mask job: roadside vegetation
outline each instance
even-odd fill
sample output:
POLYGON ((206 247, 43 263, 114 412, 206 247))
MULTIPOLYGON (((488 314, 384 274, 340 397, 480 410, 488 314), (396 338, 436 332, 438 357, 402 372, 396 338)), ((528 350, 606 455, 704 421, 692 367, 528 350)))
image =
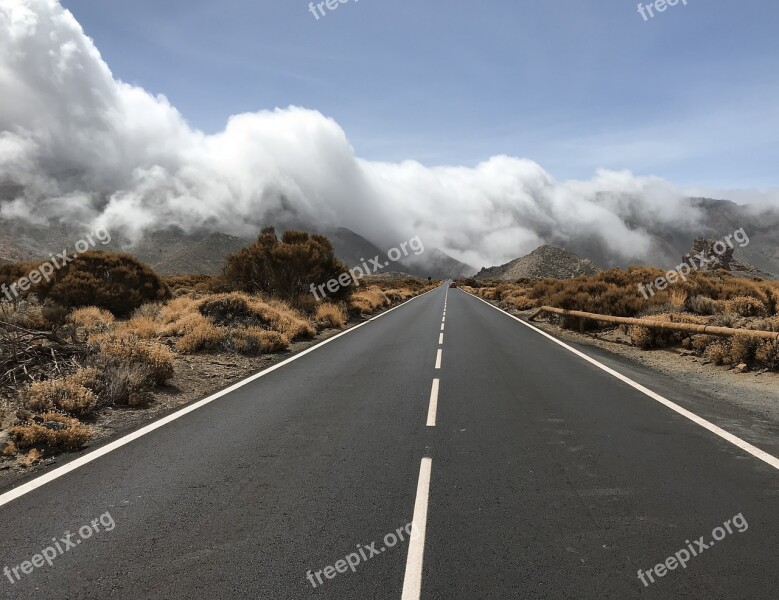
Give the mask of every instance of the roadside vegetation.
MULTIPOLYGON (((637 287, 665 275, 662 270, 644 267, 632 267, 627 269, 612 269, 595 274, 564 280, 553 279, 519 280, 513 283, 466 280, 461 283, 464 289, 507 310, 524 311, 546 306, 624 317, 645 318, 658 321, 715 325, 725 327, 779 332, 779 282, 737 277, 725 271, 691 273, 687 281, 676 283, 648 298, 644 298, 637 287)), ((658 348, 679 348, 719 365, 738 366, 743 370, 758 369, 779 370, 779 343, 745 336, 721 337, 660 330, 637 326, 615 326, 575 317, 553 315, 547 318, 566 329, 603 332, 619 329, 628 335, 635 346, 646 350, 658 348)))
MULTIPOLYGON (((308 341, 328 329, 340 329, 438 285, 415 279, 364 278, 359 287, 341 287, 334 296, 317 302, 309 292, 310 283, 322 283, 347 271, 335 257, 330 242, 322 236, 291 230, 278 237, 273 229, 265 229, 255 243, 230 257, 221 276, 191 275, 163 277, 127 254, 87 252, 60 270, 52 280, 39 282, 17 298, 0 300, 0 462, 28 466, 53 453, 80 449, 93 437, 95 421, 106 408, 136 410, 152 405, 156 390, 169 383, 182 356, 237 355, 252 357, 287 351, 295 342, 308 341)), ((9 286, 38 266, 33 264, 0 265, 0 282, 9 286)))

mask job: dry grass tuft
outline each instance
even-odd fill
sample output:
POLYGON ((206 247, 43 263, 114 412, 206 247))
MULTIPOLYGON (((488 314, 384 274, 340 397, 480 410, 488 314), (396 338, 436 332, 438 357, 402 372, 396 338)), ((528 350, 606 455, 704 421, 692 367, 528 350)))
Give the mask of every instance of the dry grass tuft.
POLYGON ((21 391, 20 396, 21 402, 24 407, 30 410, 41 412, 53 410, 60 410, 72 415, 81 417, 91 415, 98 403, 98 399, 92 389, 96 384, 99 375, 96 369, 81 369, 74 374, 64 378, 35 382, 21 391))
POLYGON ((203 351, 210 352, 230 352, 245 355, 255 355, 280 351, 289 347, 289 338, 276 331, 266 330, 256 327, 239 328, 229 327, 218 327, 208 322, 205 322, 194 328, 177 342, 176 349, 180 352, 189 354, 203 351))
POLYGON ((326 303, 320 305, 317 309, 315 315, 315 321, 324 327, 341 328, 346 324, 347 316, 345 309, 340 305, 330 303, 326 303))
POLYGON ((115 322, 113 314, 106 310, 95 307, 85 307, 74 310, 67 317, 68 322, 85 331, 90 335, 108 332, 115 322))
POLYGON ((174 355, 169 348, 157 342, 140 339, 134 336, 122 337, 112 335, 101 337, 97 342, 102 355, 131 363, 143 364, 148 367, 153 381, 157 385, 163 384, 174 375, 174 355))
POLYGON ((46 412, 39 416, 37 420, 12 427, 9 433, 18 449, 23 449, 35 447, 46 447, 64 450, 78 450, 93 436, 90 428, 80 423, 77 419, 55 412, 46 412))

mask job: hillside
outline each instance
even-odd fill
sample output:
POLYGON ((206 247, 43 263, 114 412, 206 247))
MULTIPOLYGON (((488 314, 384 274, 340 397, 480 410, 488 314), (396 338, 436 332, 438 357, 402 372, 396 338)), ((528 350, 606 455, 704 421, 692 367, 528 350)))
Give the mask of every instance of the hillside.
MULTIPOLYGON (((149 233, 134 244, 114 233, 111 243, 106 246, 98 245, 97 249, 130 253, 151 266, 159 273, 167 275, 188 274, 220 274, 227 257, 246 245, 252 243, 253 239, 203 231, 187 233, 176 226, 166 230, 149 233)), ((446 278, 472 275, 476 269, 458 261, 438 249, 428 248, 417 257, 413 253, 397 262, 391 262, 377 246, 359 234, 346 228, 320 231, 332 242, 337 257, 352 268, 379 255, 381 264, 390 261, 390 266, 383 266, 378 272, 394 271, 422 277, 446 278)), ((16 220, 0 219, 0 263, 45 260, 50 252, 72 251, 74 243, 86 234, 86 229, 63 225, 38 225, 16 220)))
POLYGON ((503 265, 483 269, 474 277, 477 279, 515 281, 522 278, 539 279, 546 277, 551 277, 559 279, 566 279, 581 275, 595 274, 598 270, 590 260, 580 258, 571 252, 555 246, 545 245, 538 248, 526 256, 521 257, 503 265))

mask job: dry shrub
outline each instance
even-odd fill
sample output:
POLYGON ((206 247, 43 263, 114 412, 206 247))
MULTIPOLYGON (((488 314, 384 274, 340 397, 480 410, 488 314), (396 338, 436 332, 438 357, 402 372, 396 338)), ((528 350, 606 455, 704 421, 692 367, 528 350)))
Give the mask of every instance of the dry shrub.
POLYGON ((40 303, 35 295, 31 294, 24 299, 13 302, 8 302, 4 301, 0 303, 0 318, 20 327, 35 330, 42 330, 49 327, 50 322, 46 315, 44 306, 40 303))
POLYGON ((163 279, 175 296, 194 293, 199 294, 206 294, 219 291, 223 291, 224 283, 221 277, 217 275, 193 274, 195 275, 183 275, 163 276, 163 279))
POLYGON ((762 317, 767 316, 768 310, 764 302, 749 296, 741 296, 725 301, 725 312, 731 314, 743 317, 762 317))
POLYGON ((16 443, 9 441, 5 445, 0 451, 1 456, 9 457, 15 455, 17 451, 16 443))
POLYGON ((729 349, 726 341, 720 339, 707 345, 704 351, 703 355, 717 365, 725 364, 729 358, 729 349))
POLYGON ((145 303, 165 300, 171 297, 170 289, 152 269, 129 254, 93 251, 87 251, 77 256, 66 266, 56 271, 50 282, 43 282, 35 286, 42 298, 49 298, 59 304, 72 308, 87 306, 96 306, 110 311, 117 316, 128 315, 145 303))
POLYGON ((197 302, 197 310, 216 325, 226 327, 256 327, 267 330, 273 330, 292 340, 314 337, 315 331, 308 321, 286 303, 278 300, 265 301, 261 298, 242 293, 227 293, 207 297, 197 302))
MULTIPOLYGON (((663 348, 677 344, 689 335, 689 332, 668 330, 657 328, 651 328, 634 325, 629 328, 630 337, 634 344, 642 349, 659 348, 663 348)), ((654 315, 648 319, 652 321, 676 323, 705 324, 703 319, 694 315, 674 313, 664 313, 666 314, 654 315)))
POLYGON ((536 301, 530 298, 522 291, 510 291, 510 292, 502 294, 500 304, 501 308, 513 308, 520 311, 528 310, 532 308, 536 307, 536 301))
POLYGON ((673 307, 679 309, 683 309, 686 305, 688 298, 688 294, 684 289, 674 288, 669 295, 669 304, 673 307))
POLYGON ((728 359, 731 364, 739 364, 744 363, 749 364, 753 362, 760 339, 742 335, 737 335, 729 338, 729 355, 728 359))
POLYGON ((74 310, 67 316, 67 321, 79 328, 85 330, 88 334, 103 333, 108 331, 115 322, 113 314, 106 310, 93 306, 89 306, 74 310))
POLYGON ((773 370, 779 369, 779 342, 774 342, 767 340, 761 340, 755 350, 755 359, 757 363, 773 370))
POLYGON ((269 353, 286 349, 289 344, 289 338, 276 331, 266 330, 256 327, 239 328, 225 327, 218 327, 206 321, 195 328, 179 339, 175 348, 182 353, 193 353, 202 351, 211 352, 231 352, 246 355, 256 355, 264 352, 269 353))
POLYGON ((396 303, 402 302, 409 299, 415 295, 414 291, 410 289, 405 287, 399 288, 390 288, 385 290, 384 292, 391 302, 396 303))
POLYGON ((701 315, 713 315, 721 313, 726 309, 723 301, 718 301, 701 295, 697 295, 690 298, 687 303, 691 312, 701 315))
POLYGON ((129 320, 118 324, 116 328, 116 332, 121 335, 135 336, 140 339, 154 339, 159 337, 159 327, 155 320, 151 317, 143 315, 134 316, 129 320))
POLYGON ((126 406, 136 408, 148 406, 153 398, 152 391, 155 385, 154 371, 146 364, 100 355, 95 360, 95 364, 100 366, 100 370, 104 375, 100 382, 98 390, 100 402, 105 405, 126 406))
POLYGON ((159 321, 165 325, 174 323, 182 318, 182 316, 196 312, 197 299, 190 296, 182 296, 171 300, 161 307, 158 316, 159 321))
POLYGON ((30 410, 41 412, 57 409, 76 416, 85 416, 91 414, 98 404, 98 398, 90 386, 94 387, 99 376, 97 369, 81 369, 72 375, 64 378, 35 382, 21 391, 20 398, 23 406, 30 410))
POLYGON ((743 335, 725 337, 705 336, 698 336, 692 340, 692 348, 701 355, 718 365, 737 365, 742 363, 752 366, 763 367, 774 370, 779 368, 779 343, 743 335))
MULTIPOLYGON (((310 285, 326 282, 348 272, 347 268, 336 258, 332 245, 328 239, 321 235, 292 230, 285 232, 279 240, 273 228, 265 228, 254 244, 240 250, 228 258, 224 271, 225 282, 237 291, 256 293, 285 300, 294 307, 312 303, 310 285)), ((347 299, 352 291, 352 286, 348 285, 339 287, 331 297, 338 301, 347 299)))
POLYGON ((157 342, 142 340, 134 336, 122 337, 112 335, 100 338, 97 342, 100 351, 103 355, 128 362, 146 365, 149 369, 153 380, 156 385, 161 385, 173 376, 174 370, 173 366, 174 354, 165 346, 157 342))
POLYGON ((377 286, 371 286, 370 288, 359 291, 353 294, 348 303, 349 310, 361 314, 369 314, 385 306, 388 306, 392 303, 385 293, 377 286))
POLYGON ((40 450, 36 448, 32 448, 27 454, 22 457, 18 458, 18 464, 23 467, 27 468, 31 467, 38 462, 44 457, 44 453, 40 450))
POLYGON ((341 328, 346 324, 347 318, 346 312, 342 306, 330 303, 325 303, 318 307, 315 314, 315 320, 323 326, 335 328, 341 328))
POLYGON ((9 434, 19 450, 34 447, 47 447, 65 450, 76 450, 82 447, 91 437, 92 433, 90 428, 80 423, 77 419, 69 417, 60 413, 50 411, 36 417, 35 421, 29 421, 11 428, 9 434))
POLYGON ((157 320, 159 316, 162 309, 163 305, 158 303, 145 303, 133 312, 132 315, 133 318, 142 317, 146 317, 155 321, 157 320))

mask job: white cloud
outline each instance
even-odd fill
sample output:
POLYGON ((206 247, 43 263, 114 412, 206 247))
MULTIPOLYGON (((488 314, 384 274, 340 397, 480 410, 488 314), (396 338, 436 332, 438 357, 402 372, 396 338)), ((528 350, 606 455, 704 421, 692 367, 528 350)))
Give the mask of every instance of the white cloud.
POLYGON ((231 116, 222 132, 209 136, 191 127, 165 98, 116 80, 74 17, 55 0, 0 0, 0 183, 18 183, 23 192, 0 205, 0 216, 93 221, 133 234, 178 225, 187 230, 204 228, 251 236, 261 224, 302 224, 349 227, 388 247, 419 233, 428 247, 436 246, 476 266, 500 263, 545 242, 588 241, 608 249, 617 259, 645 256, 653 242, 645 230, 660 227, 670 230, 690 225, 697 217, 679 204, 683 192, 663 180, 601 170, 590 180, 557 182, 533 160, 496 156, 474 167, 426 167, 416 162, 388 163, 366 161, 356 157, 344 131, 332 120, 315 111, 295 107, 231 116))

